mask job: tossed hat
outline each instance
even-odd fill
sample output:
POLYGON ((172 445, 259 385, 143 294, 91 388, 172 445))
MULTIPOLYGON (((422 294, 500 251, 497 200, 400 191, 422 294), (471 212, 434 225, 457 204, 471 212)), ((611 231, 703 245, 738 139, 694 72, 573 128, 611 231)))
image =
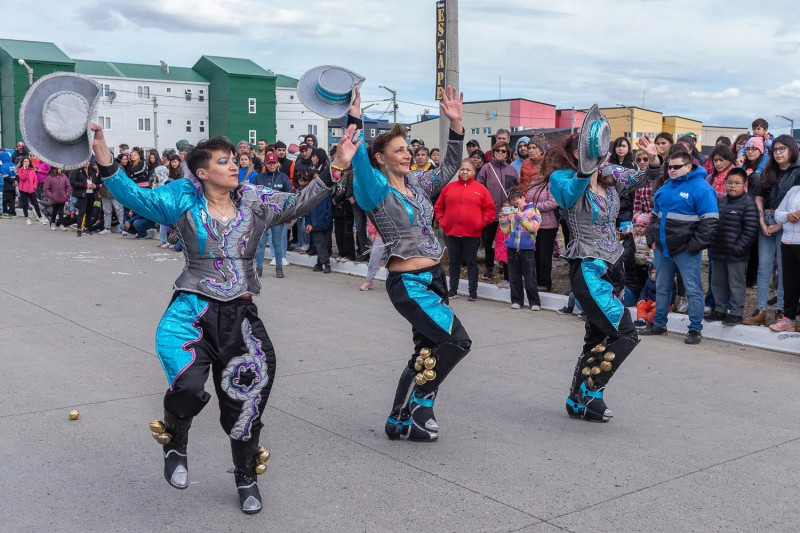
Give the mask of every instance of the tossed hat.
POLYGON ((299 150, 299 148, 297 144, 296 144, 293 143, 288 146, 287 151, 288 153, 293 154, 297 153, 299 150))
POLYGON ((273 152, 270 152, 265 155, 265 164, 268 163, 278 163, 279 159, 277 155, 273 152))
POLYGON ((584 118, 579 135, 578 153, 579 167, 580 172, 584 174, 591 174, 600 166, 607 156, 611 142, 611 134, 609 125, 605 118, 600 112, 596 103, 589 110, 584 118))
POLYGON ((361 86, 365 78, 349 70, 342 67, 327 65, 315 67, 303 74, 297 84, 298 99, 311 111, 324 117, 331 119, 341 118, 345 115, 353 100, 355 95, 354 89, 361 86))
POLYGON ((21 104, 19 122, 25 145, 41 160, 48 164, 68 170, 81 168, 89 161, 91 154, 91 146, 94 135, 89 125, 94 121, 101 88, 99 84, 90 78, 78 74, 63 72, 58 72, 42 77, 29 88, 21 104))

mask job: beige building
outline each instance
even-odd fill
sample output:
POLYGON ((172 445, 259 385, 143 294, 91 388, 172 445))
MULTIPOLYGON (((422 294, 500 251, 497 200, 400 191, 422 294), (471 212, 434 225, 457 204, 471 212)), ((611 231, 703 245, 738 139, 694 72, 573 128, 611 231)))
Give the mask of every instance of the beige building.
POLYGON ((739 134, 748 134, 749 132, 748 128, 744 127, 737 128, 733 127, 713 126, 708 126, 704 125, 702 128, 702 132, 703 138, 707 140, 707 146, 711 149, 719 136, 726 136, 731 139, 732 143, 736 138, 739 134))
POLYGON ((673 138, 676 140, 687 133, 691 132, 695 134, 697 138, 696 148, 700 151, 703 145, 703 125, 701 121, 690 119, 683 117, 673 115, 663 117, 663 130, 673 135, 673 138))
POLYGON ((611 134, 612 140, 622 136, 626 137, 632 141, 634 150, 636 149, 636 142, 640 137, 645 136, 652 138, 663 130, 663 124, 662 113, 656 111, 635 107, 626 108, 620 107, 613 107, 611 108, 601 108, 600 111, 605 115, 611 129, 611 134))

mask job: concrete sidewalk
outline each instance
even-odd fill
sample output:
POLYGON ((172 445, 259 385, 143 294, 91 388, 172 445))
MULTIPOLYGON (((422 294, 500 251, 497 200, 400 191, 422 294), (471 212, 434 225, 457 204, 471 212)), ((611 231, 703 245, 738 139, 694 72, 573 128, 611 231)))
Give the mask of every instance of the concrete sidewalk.
POLYGON ((793 399, 800 374, 800 359, 792 355, 706 339, 699 346, 687 347, 680 335, 644 339, 611 383, 606 398, 616 417, 606 425, 568 419, 563 404, 583 334, 583 321, 549 312, 516 311, 492 301, 456 299, 452 306, 473 339, 473 351, 443 384, 435 406, 442 436, 434 445, 389 441, 382 432, 399 374, 411 352, 410 326, 393 310, 380 282, 370 292, 359 292, 360 278, 288 266, 285 279, 275 279, 267 268, 257 303, 278 355, 278 370, 261 437, 273 454, 267 474, 260 479, 265 511, 250 517, 238 511, 227 436, 220 431, 215 398, 195 421, 190 434, 190 488, 179 492, 164 482, 160 449, 150 436, 148 422, 160 416, 166 382, 154 350, 154 332, 183 263, 181 254, 156 248, 155 241, 122 239, 117 235, 80 237, 14 221, 0 221, 0 269, 4 282, 0 287, 0 353, 4 366, 0 402, 3 496, 0 500, 0 529, 7 531, 437 531, 518 531, 542 533, 561 531, 794 531, 800 494, 795 475, 800 437, 793 399), (80 420, 68 421, 68 410, 80 409, 80 420))

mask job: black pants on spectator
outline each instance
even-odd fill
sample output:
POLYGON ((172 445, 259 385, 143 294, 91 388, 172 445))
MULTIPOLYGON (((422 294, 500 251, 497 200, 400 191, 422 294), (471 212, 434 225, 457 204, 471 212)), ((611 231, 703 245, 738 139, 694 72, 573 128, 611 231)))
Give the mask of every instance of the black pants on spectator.
POLYGON ((756 239, 749 251, 748 261, 746 269, 745 277, 746 287, 752 287, 757 283, 758 263, 758 239, 756 239))
POLYGON ((21 207, 22 207, 24 216, 27 218, 29 213, 28 212, 28 208, 29 202, 34 210, 37 216, 41 218, 42 214, 37 200, 35 194, 36 193, 27 193, 21 191, 20 194, 21 207))
POLYGON ((15 216, 16 212, 15 204, 16 198, 16 193, 15 189, 8 190, 8 186, 7 184, 3 191, 3 213, 8 215, 15 216))
POLYGON ((317 262, 322 265, 330 265, 330 257, 332 253, 332 248, 331 229, 325 230, 313 230, 311 233, 312 240, 316 249, 317 255, 317 262))
POLYGON ((482 237, 481 237, 485 252, 485 267, 486 271, 493 271, 495 262, 494 241, 499 222, 498 221, 494 221, 485 226, 482 231, 482 237))
POLYGON ((367 218, 366 213, 357 203, 353 203, 352 206, 353 215, 355 223, 355 242, 357 257, 365 254, 370 243, 367 233, 367 218))
POLYGON ((480 244, 480 237, 459 237, 446 235, 445 238, 449 256, 449 289, 451 293, 457 291, 460 277, 460 268, 463 260, 467 265, 468 292, 470 296, 477 296, 478 278, 477 252, 480 244))
POLYGON ((58 217, 58 225, 64 225, 64 221, 63 210, 65 204, 51 204, 52 212, 50 218, 50 223, 55 225, 56 221, 56 217, 58 217))
POLYGON ((520 250, 509 248, 507 249, 508 263, 508 268, 511 302, 524 306, 524 297, 527 293, 528 304, 540 306, 541 303, 537 288, 536 273, 536 263, 534 250, 520 250))
POLYGON ((784 307, 783 312, 784 316, 792 320, 796 320, 800 296, 800 245, 786 244, 781 244, 783 285, 784 291, 784 307))
POLYGON ((537 285, 542 287, 549 292, 552 290, 552 263, 554 243, 557 236, 558 228, 539 229, 536 236, 535 249, 537 285))
POLYGON ((337 248, 340 257, 351 259, 355 259, 355 246, 353 230, 354 219, 352 212, 345 211, 345 214, 341 216, 338 215, 333 217, 334 230, 337 248))
POLYGON ((89 220, 91 209, 94 202, 94 194, 87 194, 82 198, 77 198, 78 215, 77 220, 78 231, 84 226, 88 225, 90 221, 89 220))

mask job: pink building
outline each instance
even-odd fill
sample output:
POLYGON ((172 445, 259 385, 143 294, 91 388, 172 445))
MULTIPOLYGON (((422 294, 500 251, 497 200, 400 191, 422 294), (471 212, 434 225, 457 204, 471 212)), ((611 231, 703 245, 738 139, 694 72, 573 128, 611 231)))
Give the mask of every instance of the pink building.
POLYGON ((555 128, 573 128, 577 129, 580 128, 586 114, 586 112, 569 109, 556 110, 556 117, 555 128))
POLYGON ((513 99, 509 101, 510 129, 513 131, 524 129, 537 128, 551 128, 555 127, 556 121, 556 109, 554 105, 523 99, 513 99))

